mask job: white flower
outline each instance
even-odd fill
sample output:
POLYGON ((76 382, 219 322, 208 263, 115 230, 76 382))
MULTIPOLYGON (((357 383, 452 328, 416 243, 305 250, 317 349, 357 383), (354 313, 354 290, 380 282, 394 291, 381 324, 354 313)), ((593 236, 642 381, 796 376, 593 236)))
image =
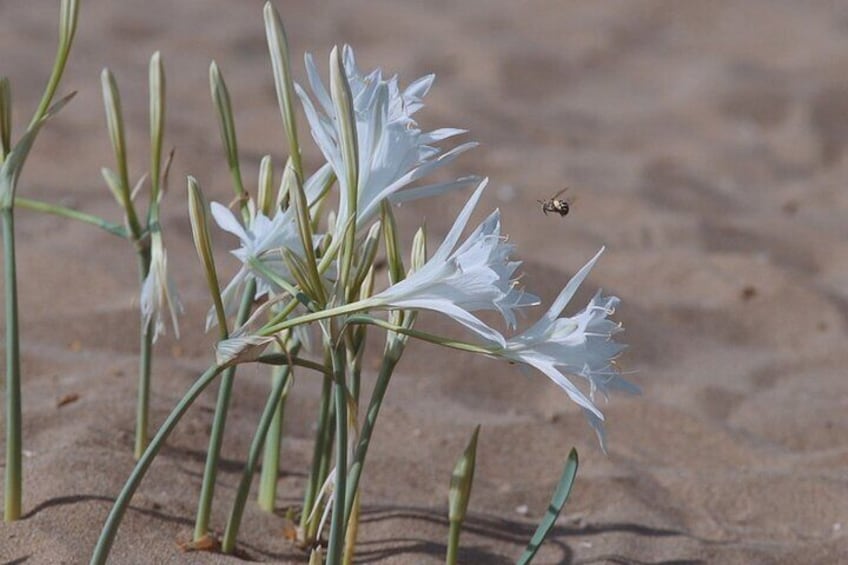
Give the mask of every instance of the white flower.
POLYGON ((425 309, 444 313, 491 341, 505 345, 503 336, 470 313, 481 310, 498 310, 509 326, 514 328, 516 320, 513 309, 538 304, 538 298, 516 288, 517 281, 510 279, 521 262, 509 261, 508 256, 513 249, 500 234, 500 217, 497 209, 458 247, 454 249, 487 183, 484 179, 475 191, 459 215, 455 223, 434 255, 419 269, 403 280, 374 296, 373 300, 383 307, 403 309, 425 309))
MULTIPOLYGON (((465 132, 461 129, 445 128, 423 134, 411 116, 423 106, 422 101, 433 83, 434 75, 428 75, 415 81, 401 92, 396 76, 384 81, 380 68, 365 76, 357 67, 352 49, 347 45, 342 49, 345 72, 351 90, 357 130, 358 154, 358 183, 357 226, 361 227, 377 212, 381 201, 386 197, 396 203, 439 194, 479 181, 478 177, 469 177, 452 181, 401 190, 439 167, 450 162, 463 152, 478 144, 466 143, 443 154, 432 144, 465 132)), ((319 111, 302 88, 296 84, 297 92, 301 99, 314 139, 336 174, 341 186, 338 218, 347 218, 348 212, 346 177, 335 110, 330 96, 322 83, 311 55, 306 54, 305 62, 311 89, 318 102, 319 111)))
POLYGON ((141 287, 140 300, 143 328, 148 328, 152 322, 154 330, 153 337, 154 343, 160 334, 165 333, 165 324, 162 318, 162 312, 166 304, 170 314, 175 334, 179 339, 179 331, 177 314, 182 312, 182 307, 180 303, 172 281, 167 272, 167 256, 160 232, 154 232, 151 236, 151 257, 149 269, 141 287))
MULTIPOLYGON (((227 207, 215 202, 211 203, 211 212, 218 226, 239 238, 241 246, 231 252, 243 263, 242 267, 222 292, 222 300, 228 314, 233 314, 245 283, 253 277, 257 284, 254 298, 260 298, 268 294, 276 294, 282 289, 251 263, 256 262, 261 263, 262 268, 272 272, 290 282, 291 276, 282 254, 282 248, 286 248, 297 254, 303 255, 303 250, 294 215, 288 211, 277 211, 272 220, 255 209, 255 204, 251 200, 248 205, 250 219, 246 228, 227 207)), ((217 322, 213 310, 207 317, 207 329, 217 322)))
POLYGON ((593 401, 595 392, 600 391, 605 397, 610 389, 618 389, 632 393, 639 393, 638 387, 622 379, 612 360, 626 347, 612 340, 612 336, 622 329, 620 325, 608 319, 619 301, 617 297, 602 297, 599 290, 582 311, 571 317, 559 317, 562 312, 603 251, 603 248, 566 285, 545 315, 527 330, 508 339, 503 347, 494 354, 512 361, 532 366, 541 371, 565 391, 572 400, 579 405, 597 434, 601 445, 604 449, 603 415, 593 401), (582 377, 588 381, 590 389, 588 397, 563 374, 560 370, 582 377))

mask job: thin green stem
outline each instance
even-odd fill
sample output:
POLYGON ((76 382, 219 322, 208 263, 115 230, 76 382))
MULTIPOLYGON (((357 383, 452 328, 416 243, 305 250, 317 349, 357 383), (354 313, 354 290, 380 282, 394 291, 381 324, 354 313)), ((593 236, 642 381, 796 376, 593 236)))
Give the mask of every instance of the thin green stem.
POLYGON ((332 387, 332 379, 331 375, 325 375, 323 381, 316 434, 308 483, 304 495, 303 510, 301 516, 300 526, 306 532, 305 536, 307 540, 311 539, 311 532, 317 520, 309 521, 309 517, 312 511, 321 482, 320 478, 321 472, 321 463, 324 444, 326 440, 330 409, 330 398, 332 387))
POLYGON ((284 389, 291 374, 286 372, 286 375, 275 383, 262 414, 255 434, 251 443, 248 456, 237 491, 235 500, 225 530, 221 546, 222 552, 228 554, 234 552, 236 540, 240 526, 243 513, 256 465, 265 442, 267 433, 278 407, 284 389))
MULTIPOLYGON (((147 447, 148 439, 149 404, 150 392, 150 382, 152 366, 152 346, 155 329, 152 320, 146 323, 142 314, 140 330, 139 372, 138 377, 136 423, 135 437, 134 456, 137 461, 147 447)), ((149 246, 140 247, 137 257, 139 276, 139 287, 142 287, 150 268, 150 250, 149 246)))
POLYGON ((6 337, 6 455, 4 520, 8 522, 16 520, 21 517, 22 503, 22 433, 20 362, 16 268, 14 226, 14 214, 12 208, 3 208, 0 212, 4 249, 5 306, 6 316, 5 330, 6 337))
MULTIPOLYGON (((154 331, 154 323, 142 324, 140 339, 140 346, 139 369, 137 399, 136 432, 135 439, 134 456, 136 460, 140 458, 146 448, 148 441, 150 385, 152 362, 152 350, 154 331)), ((144 260, 140 253, 139 258, 140 265, 144 260)))
MULTIPOLYGON (((195 542, 207 535, 208 531, 217 473, 217 469, 236 369, 235 365, 224 372, 219 388, 216 406, 204 470, 195 524, 194 538, 195 542)), ((246 286, 236 321, 236 325, 241 325, 249 316, 255 293, 255 280, 251 279, 246 286)), ((220 328, 222 335, 226 334, 227 328, 220 328)))
POLYGON ((125 239, 129 239, 129 234, 125 228, 99 217, 58 205, 37 200, 15 196, 15 207, 22 208, 47 213, 83 222, 100 228, 111 234, 125 239))
POLYGON ((272 324, 267 325, 259 329, 257 333, 262 336, 269 336, 284 330, 300 325, 329 318, 360 312, 380 305, 374 300, 366 299, 355 302, 324 310, 313 312, 272 324))
POLYGON ((197 398, 221 371, 222 367, 213 365, 206 370, 193 384, 168 416, 148 446, 141 458, 137 461, 136 465, 115 501, 102 530, 90 561, 91 565, 104 565, 106 561, 122 518, 132 497, 150 465, 181 418, 197 398))
POLYGON ((420 339, 441 346, 462 351, 486 355, 495 355, 502 349, 498 347, 489 347, 481 346, 465 342, 448 339, 431 333, 415 330, 396 325, 381 319, 365 315, 350 316, 346 321, 347 324, 365 324, 374 325, 390 331, 420 339))
POLYGON ((345 521, 350 520, 354 502, 369 446, 371 438, 387 388, 394 370, 402 354, 406 341, 404 337, 388 336, 387 342, 378 376, 370 400, 348 475, 347 496, 345 502, 344 511, 345 521))
POLYGON ((327 553, 327 563, 334 565, 340 563, 345 540, 346 523, 344 518, 344 514, 347 479, 347 453, 348 449, 347 434, 348 429, 347 412, 347 397, 345 379, 345 365, 344 352, 341 346, 335 346, 331 343, 327 346, 333 346, 332 354, 334 375, 333 391, 336 411, 335 466, 336 471, 335 486, 333 493, 333 509, 330 526, 327 553))
MULTIPOLYGON (((283 429, 285 404, 287 394, 285 387, 278 400, 268 435, 265 441, 259 486, 258 501, 260 507, 267 512, 273 512, 275 508, 280 456, 280 451, 283 429)), ((271 376, 272 389, 276 388, 280 381, 286 381, 290 379, 288 366, 276 367, 271 376)))
POLYGON ((456 565, 457 561, 460 535, 461 532, 462 522, 457 520, 451 520, 449 524, 449 531, 446 558, 446 565, 456 565))

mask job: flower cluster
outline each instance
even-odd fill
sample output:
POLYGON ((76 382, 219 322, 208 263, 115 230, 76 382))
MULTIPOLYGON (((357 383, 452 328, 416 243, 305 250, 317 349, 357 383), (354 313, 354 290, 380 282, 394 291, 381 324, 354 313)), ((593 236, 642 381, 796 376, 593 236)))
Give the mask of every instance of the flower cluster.
MULTIPOLYGON (((424 76, 402 90, 396 76, 386 80, 379 69, 365 75, 357 67, 352 49, 345 45, 341 59, 351 98, 356 134, 357 184, 353 192, 349 191, 341 111, 322 83, 311 55, 305 56, 309 82, 317 106, 301 86, 296 87, 314 138, 340 185, 336 219, 348 218, 351 205, 346 194, 357 194, 355 232, 381 227, 373 223, 383 200, 395 203, 454 190, 474 182, 478 185, 432 256, 381 291, 363 294, 361 300, 342 307, 343 314, 359 314, 380 310, 428 310, 447 315, 473 332, 481 341, 484 354, 540 370, 558 386, 582 409, 604 447, 603 416, 594 399, 596 391, 605 396, 610 389, 637 392, 638 388, 622 379, 613 361, 625 347, 612 339, 621 327, 609 319, 619 299, 597 293, 580 313, 564 317, 563 311, 600 256, 601 251, 571 279, 545 314, 523 332, 506 335, 480 320, 479 311, 499 311, 508 329, 515 331, 517 311, 539 304, 539 298, 520 289, 515 274, 521 263, 510 259, 513 247, 501 233, 500 211, 495 210, 462 241, 461 237, 488 181, 469 177, 418 186, 410 186, 474 145, 469 142, 443 153, 432 144, 465 132, 452 128, 423 133, 413 118, 433 82, 433 76, 424 76), (576 375, 588 384, 586 393, 565 375, 576 375)), ((302 258, 305 252, 292 209, 279 209, 271 219, 256 211, 252 202, 247 226, 221 204, 213 204, 212 213, 219 226, 239 238, 241 246, 232 252, 244 265, 223 292, 225 304, 230 304, 249 276, 257 280, 257 297, 290 292, 266 276, 270 272, 297 288, 297 280, 290 271, 290 262, 283 261, 283 252, 302 258)), ((253 344, 244 336, 221 345, 220 350, 236 357, 240 348, 253 344)), ((359 237, 358 261, 364 261, 365 238, 359 237)), ((320 254, 320 236, 314 236, 313 252, 320 254)), ((311 206, 315 194, 313 189, 307 197, 311 206)), ((323 278, 327 285, 344 283, 323 278)), ((340 230, 331 236, 342 238, 340 230)))

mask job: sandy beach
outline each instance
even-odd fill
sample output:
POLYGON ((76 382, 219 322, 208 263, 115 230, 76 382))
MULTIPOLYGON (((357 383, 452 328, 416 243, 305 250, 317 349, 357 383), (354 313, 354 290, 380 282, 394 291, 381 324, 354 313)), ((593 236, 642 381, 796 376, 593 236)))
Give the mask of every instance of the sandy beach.
MULTIPOLYGON (((614 317, 624 325, 622 366, 644 393, 599 403, 607 419, 608 454, 604 454, 578 408, 543 374, 414 342, 399 366, 384 404, 363 481, 358 563, 443 563, 450 473, 475 424, 481 424, 475 485, 460 551, 460 563, 513 564, 543 515, 570 447, 579 449, 580 468, 571 498, 535 562, 540 564, 831 564, 848 561, 848 79, 848 4, 833 1, 579 2, 480 0, 423 3, 357 0, 346 2, 276 2, 287 28, 296 81, 305 81, 302 53, 313 52, 325 74, 332 45, 353 45, 361 68, 399 74, 402 85, 431 72, 438 78, 417 120, 424 130, 453 126, 470 130, 458 140, 481 143, 434 176, 443 180, 474 173, 491 179, 473 221, 498 208, 525 275, 521 282, 548 305, 571 276, 603 246, 607 249, 572 305, 582 307, 598 287, 622 299, 614 317), (568 185, 571 214, 543 216, 538 203, 568 185)), ((265 41, 261 1, 206 0, 125 2, 82 0, 79 30, 60 92, 78 91, 70 106, 43 129, 19 184, 19 195, 54 202, 120 222, 121 216, 99 173, 113 162, 100 94, 99 72, 107 66, 115 72, 123 97, 132 179, 148 168, 147 61, 160 50, 168 79, 167 146, 177 147, 162 219, 170 266, 185 309, 178 341, 171 330, 156 343, 151 418, 156 427, 214 356, 215 335, 202 332, 210 300, 188 222, 185 177, 195 175, 211 201, 233 199, 208 86, 209 62, 216 60, 231 90, 246 186, 255 191, 259 160, 270 153, 280 171, 287 151, 265 41)), ((131 470, 138 346, 138 285, 134 252, 127 242, 86 225, 21 209, 16 212, 23 374, 24 520, 0 525, 0 563, 87 563, 111 504, 131 470)), ((306 371, 298 374, 286 416, 277 514, 247 504, 237 556, 181 552, 177 543, 190 539, 215 397, 214 388, 204 393, 176 430, 132 501, 111 554, 113 563, 305 563, 308 556, 284 537, 286 507, 299 505, 311 454, 321 382, 306 371)), ((16 137, 36 106, 55 52, 57 2, 0 2, 0 73, 12 81, 16 137)), ((227 427, 212 526, 220 534, 270 385, 266 368, 240 370, 227 427)), ((467 191, 402 205, 396 212, 406 250, 418 225, 425 221, 433 249, 467 198, 467 191)), ((216 256, 224 280, 237 270, 235 238, 215 229, 216 256)), ((450 319, 426 313, 419 327, 462 336, 450 319)), ((323 162, 310 139, 304 161, 312 171, 323 162)), ((378 358, 370 357, 365 382, 371 383, 378 358)))

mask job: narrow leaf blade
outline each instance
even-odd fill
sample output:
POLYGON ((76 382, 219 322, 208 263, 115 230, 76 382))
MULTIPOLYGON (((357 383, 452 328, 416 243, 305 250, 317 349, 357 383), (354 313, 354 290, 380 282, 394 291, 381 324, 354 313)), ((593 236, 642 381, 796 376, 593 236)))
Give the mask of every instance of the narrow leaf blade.
POLYGON ((517 565, 527 565, 531 563, 536 553, 554 525, 562 509, 570 494, 575 479, 578 466, 578 455, 576 449, 572 448, 567 459, 562 475, 556 488, 547 511, 536 530, 527 547, 517 562, 517 565))

